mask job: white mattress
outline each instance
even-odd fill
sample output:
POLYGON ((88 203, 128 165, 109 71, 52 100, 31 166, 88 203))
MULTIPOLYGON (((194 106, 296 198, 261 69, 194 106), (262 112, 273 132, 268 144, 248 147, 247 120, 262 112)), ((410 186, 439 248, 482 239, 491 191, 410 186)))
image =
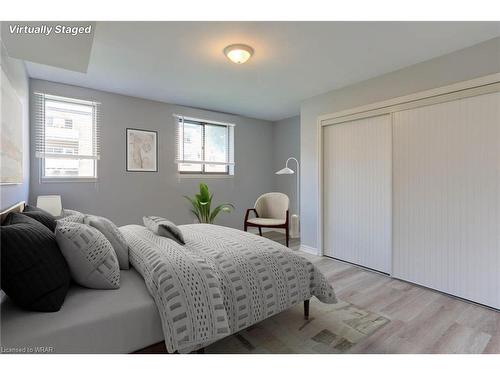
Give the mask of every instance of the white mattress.
POLYGON ((121 287, 116 290, 97 290, 80 287, 75 285, 71 287, 60 311, 53 313, 28 312, 18 308, 4 295, 1 302, 0 331, 0 344, 4 352, 11 348, 18 348, 22 351, 26 348, 46 347, 53 348, 53 353, 129 353, 164 340, 160 317, 154 301, 150 295, 141 276, 133 269, 121 271, 121 287))

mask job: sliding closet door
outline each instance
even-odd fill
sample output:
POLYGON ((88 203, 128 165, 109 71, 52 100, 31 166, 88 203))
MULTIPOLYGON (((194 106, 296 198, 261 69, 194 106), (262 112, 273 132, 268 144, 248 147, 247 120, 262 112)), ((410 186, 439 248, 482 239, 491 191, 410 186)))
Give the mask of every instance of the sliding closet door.
POLYGON ((324 254, 333 257, 387 273, 391 272, 391 165, 392 161, 391 142, 391 119, 389 114, 325 127, 323 131, 323 172, 324 192, 323 240, 324 254))
POLYGON ((394 276, 500 309, 500 93, 494 93, 400 112, 394 114, 393 142, 394 152, 394 218, 394 245, 393 272, 394 276))

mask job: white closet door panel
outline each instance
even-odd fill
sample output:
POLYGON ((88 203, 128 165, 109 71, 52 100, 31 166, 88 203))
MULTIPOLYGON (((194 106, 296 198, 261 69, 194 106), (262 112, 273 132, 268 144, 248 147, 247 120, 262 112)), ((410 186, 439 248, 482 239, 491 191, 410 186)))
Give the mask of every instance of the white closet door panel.
POLYGON ((330 256, 387 273, 391 273, 391 195, 392 161, 391 118, 389 114, 325 127, 323 141, 324 156, 323 160, 324 192, 324 254, 330 256))
POLYGON ((393 228, 394 237, 393 258, 393 272, 394 276, 500 309, 500 93, 494 93, 395 113, 393 127, 393 175, 394 205, 393 228))

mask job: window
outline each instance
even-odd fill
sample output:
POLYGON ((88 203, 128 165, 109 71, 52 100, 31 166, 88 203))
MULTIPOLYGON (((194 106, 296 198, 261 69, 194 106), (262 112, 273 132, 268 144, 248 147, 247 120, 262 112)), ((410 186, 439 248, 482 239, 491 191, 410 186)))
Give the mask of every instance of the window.
POLYGON ((36 157, 40 159, 41 165, 41 178, 46 179, 97 179, 97 162, 99 158, 99 103, 49 95, 35 92, 36 122, 36 157))
POLYGON ((234 125, 208 121, 180 116, 177 116, 177 156, 176 160, 179 173, 184 174, 207 174, 230 175, 234 175, 234 125))

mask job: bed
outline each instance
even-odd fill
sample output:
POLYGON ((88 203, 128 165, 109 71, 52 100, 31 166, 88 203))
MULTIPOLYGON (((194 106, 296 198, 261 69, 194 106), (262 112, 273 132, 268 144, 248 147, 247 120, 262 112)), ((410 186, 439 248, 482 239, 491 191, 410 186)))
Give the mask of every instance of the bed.
POLYGON ((181 245, 170 239, 155 234, 143 226, 130 225, 119 228, 128 242, 131 270, 121 270, 121 284, 118 290, 101 290, 87 289, 76 285, 72 286, 60 311, 53 313, 40 313, 23 311, 13 305, 6 296, 2 296, 0 344, 3 348, 40 348, 45 352, 68 353, 130 353, 161 342, 167 353, 185 353, 202 350, 207 345, 303 302, 307 319, 309 299, 313 296, 326 303, 336 303, 335 295, 331 286, 315 266, 295 252, 271 240, 235 229, 208 224, 179 225, 187 244, 181 245))
POLYGON ((70 289, 61 310, 55 313, 26 312, 17 307, 3 294, 1 304, 1 314, 0 345, 4 348, 16 348, 16 350, 24 350, 36 348, 45 353, 130 353, 164 340, 161 321, 154 301, 148 291, 141 276, 133 269, 121 271, 121 287, 115 290, 101 290, 89 289, 73 284, 70 289))

